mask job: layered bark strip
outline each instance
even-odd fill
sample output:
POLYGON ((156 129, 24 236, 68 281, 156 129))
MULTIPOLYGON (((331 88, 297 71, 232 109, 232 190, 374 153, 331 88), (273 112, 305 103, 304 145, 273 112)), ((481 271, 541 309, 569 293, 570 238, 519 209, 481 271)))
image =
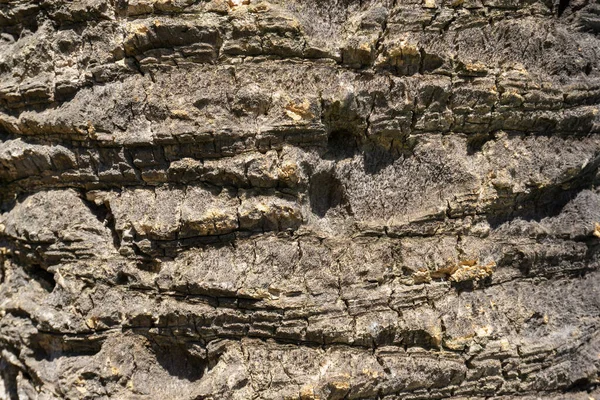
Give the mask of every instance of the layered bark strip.
POLYGON ((253 0, 0 0, 0 399, 386 399, 600 399, 600 115, 600 2, 594 0, 253 0))

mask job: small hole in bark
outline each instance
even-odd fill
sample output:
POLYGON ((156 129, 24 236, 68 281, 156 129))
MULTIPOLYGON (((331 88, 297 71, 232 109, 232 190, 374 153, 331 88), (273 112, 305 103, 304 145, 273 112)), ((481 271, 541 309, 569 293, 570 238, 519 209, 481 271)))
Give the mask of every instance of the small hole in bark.
POLYGON ((119 271, 116 276, 115 283, 118 285, 125 285, 129 283, 129 278, 127 274, 121 271, 119 271))
POLYGON ((357 137, 350 132, 343 130, 334 131, 329 134, 327 146, 327 155, 334 159, 343 159, 352 157, 358 152, 358 142, 357 137))
POLYGON ((558 16, 560 17, 569 6, 570 0, 561 0, 559 1, 558 10, 558 16))
POLYGON ((35 265, 30 266, 25 270, 31 278, 37 282, 48 292, 52 292, 55 287, 56 283, 54 279, 54 274, 46 270, 40 265, 35 265))

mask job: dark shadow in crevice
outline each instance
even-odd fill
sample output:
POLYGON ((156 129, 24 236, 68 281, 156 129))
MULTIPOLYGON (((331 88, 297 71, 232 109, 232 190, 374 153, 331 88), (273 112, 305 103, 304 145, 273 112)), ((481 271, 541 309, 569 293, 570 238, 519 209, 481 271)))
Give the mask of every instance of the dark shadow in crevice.
POLYGON ((0 375, 4 385, 4 391, 8 396, 8 400, 19 400, 18 388, 17 379, 19 369, 12 364, 7 361, 3 358, 0 358, 0 375))
POLYGON ((590 392, 596 389, 597 383, 591 381, 589 377, 585 377, 576 380, 563 391, 564 393, 571 392, 583 392, 585 391, 590 392))
POLYGON ((84 203, 92 213, 102 224, 108 228, 111 233, 114 247, 118 251, 121 245, 121 238, 116 228, 115 224, 116 222, 114 217, 109 208, 106 204, 99 204, 99 205, 94 202, 87 199, 85 193, 80 193, 80 197, 84 203))
POLYGON ((200 343, 188 342, 178 342, 171 338, 156 335, 148 336, 153 352, 159 365, 169 373, 170 375, 193 382, 201 379, 208 364, 205 348, 200 343))
POLYGON ((455 289, 459 294, 465 292, 469 293, 478 290, 484 289, 492 284, 492 277, 489 276, 479 280, 470 280, 454 282, 449 282, 451 283, 451 287, 455 289))
POLYGON ((489 141, 494 140, 493 134, 489 133, 482 133, 468 136, 467 141, 467 155, 473 155, 481 151, 484 145, 489 141))
POLYGON ((512 193, 503 193, 499 190, 500 198, 486 209, 488 223, 494 229, 506 222, 518 218, 527 221, 539 221, 544 218, 557 216, 562 212, 563 208, 583 190, 590 189, 600 183, 597 174, 600 164, 600 155, 596 155, 593 160, 574 177, 570 179, 540 188, 532 188, 529 193, 513 195, 512 193))
POLYGON ((58 333, 41 332, 31 336, 30 341, 30 346, 33 351, 37 361, 45 360, 50 361, 63 357, 70 357, 93 356, 100 352, 105 338, 100 336, 96 337, 92 337, 89 335, 73 336, 69 336, 58 333))
POLYGON ((360 139, 352 133, 346 130, 337 130, 332 132, 328 135, 327 150, 323 157, 324 159, 337 161, 350 158, 359 152, 360 139))
POLYGON ((376 174, 400 158, 412 155, 416 142, 404 135, 389 137, 382 135, 375 137, 366 138, 355 134, 347 130, 335 130, 329 133, 326 151, 321 158, 338 162, 343 160, 352 158, 358 155, 362 155, 364 163, 365 172, 369 174, 376 174))
POLYGON ((333 170, 327 171, 321 171, 316 173, 311 177, 309 191, 309 198, 312 211, 321 218, 325 216, 330 209, 340 207, 349 215, 353 214, 346 193, 346 189, 342 182, 336 176, 333 170))
POLYGON ((558 13, 558 17, 561 17, 565 11, 569 6, 570 2, 570 0, 559 0, 558 8, 557 13, 558 13))
POLYGON ((155 273, 159 273, 161 270, 161 262, 159 258, 150 257, 142 253, 138 246, 134 243, 133 246, 135 253, 138 257, 136 261, 136 267, 141 270, 148 272, 155 273))
MULTIPOLYGON (((428 350, 432 350, 439 349, 440 344, 439 339, 433 336, 429 331, 422 329, 418 329, 414 330, 408 330, 403 332, 401 336, 402 340, 402 344, 407 348, 419 347, 428 350)), ((392 345, 397 338, 393 336, 389 343, 384 342, 379 344, 387 345, 386 344, 392 345)))
POLYGON ((487 221, 494 230, 506 222, 516 219, 520 219, 526 221, 539 221, 544 218, 558 216, 567 204, 576 197, 579 192, 592 187, 591 182, 589 184, 569 190, 563 190, 559 187, 555 187, 539 189, 532 189, 530 193, 526 194, 518 194, 514 199, 504 200, 498 200, 487 209, 487 221))
POLYGON ((374 143, 369 143, 362 147, 362 150, 364 169, 367 174, 372 175, 378 174, 382 170, 396 162, 399 158, 403 157, 403 153, 396 150, 392 151, 374 143))
POLYGON ((121 286, 126 285, 128 284, 131 276, 123 271, 118 271, 115 276, 114 281, 115 284, 121 286))
POLYGON ((56 282, 54 278, 54 274, 50 272, 45 269, 39 264, 30 264, 22 267, 29 277, 39 283, 41 287, 49 293, 53 291, 56 285, 56 282))
POLYGON ((363 144, 360 149, 363 156, 364 167, 367 174, 378 174, 380 171, 393 164, 400 159, 406 159, 415 155, 415 149, 418 143, 418 138, 415 136, 411 136, 407 133, 395 132, 381 132, 368 138, 363 144))

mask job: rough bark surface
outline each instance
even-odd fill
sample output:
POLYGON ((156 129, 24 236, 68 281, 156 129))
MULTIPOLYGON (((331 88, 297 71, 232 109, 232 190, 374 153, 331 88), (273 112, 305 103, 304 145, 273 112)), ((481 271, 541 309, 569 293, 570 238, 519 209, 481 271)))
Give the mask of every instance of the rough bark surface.
POLYGON ((593 0, 245 0, 0 0, 0 399, 434 399, 449 398, 590 399, 598 395, 600 364, 600 189, 600 3, 593 0))

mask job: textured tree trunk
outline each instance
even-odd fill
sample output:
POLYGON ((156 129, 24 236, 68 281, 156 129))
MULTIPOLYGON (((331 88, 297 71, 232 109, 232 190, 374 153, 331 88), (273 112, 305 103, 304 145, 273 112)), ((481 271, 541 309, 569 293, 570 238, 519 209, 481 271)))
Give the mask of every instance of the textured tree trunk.
POLYGON ((595 0, 309 0, 0 0, 0 399, 447 399, 600 399, 600 188, 600 4, 595 0))

